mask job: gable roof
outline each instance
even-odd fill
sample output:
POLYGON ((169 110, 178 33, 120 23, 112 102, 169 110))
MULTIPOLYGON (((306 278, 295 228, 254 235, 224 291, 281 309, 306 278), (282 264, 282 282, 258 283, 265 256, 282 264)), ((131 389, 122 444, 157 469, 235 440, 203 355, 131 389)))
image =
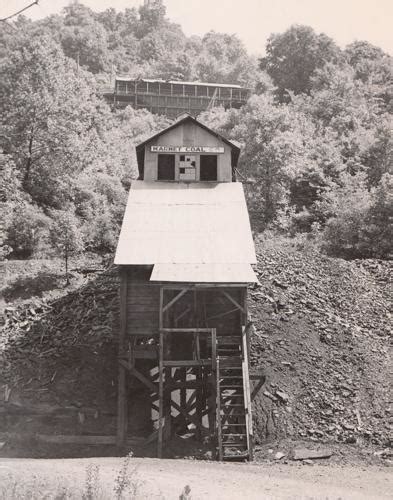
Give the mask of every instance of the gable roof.
POLYGON ((144 150, 146 145, 153 141, 157 139, 168 132, 188 122, 190 122, 198 126, 204 130, 222 141, 229 146, 232 150, 232 167, 235 168, 237 164, 240 153, 240 148, 235 144, 197 120, 192 116, 186 112, 186 116, 176 121, 171 125, 165 129, 162 130, 148 139, 141 143, 136 146, 137 159, 138 165, 138 169, 141 177, 143 177, 144 163, 144 150))
POLYGON ((115 265, 166 265, 161 268, 160 276, 165 270, 165 276, 174 264, 180 274, 189 277, 183 281, 203 281, 201 274, 212 276, 212 280, 234 282, 236 273, 240 282, 250 282, 252 274, 250 264, 256 263, 256 258, 247 209, 242 184, 237 182, 225 183, 177 183, 133 181, 131 187, 115 257, 115 265), (217 273, 211 273, 212 265, 217 273), (205 265, 210 266, 207 274, 205 265), (229 276, 226 281, 223 276, 229 276))

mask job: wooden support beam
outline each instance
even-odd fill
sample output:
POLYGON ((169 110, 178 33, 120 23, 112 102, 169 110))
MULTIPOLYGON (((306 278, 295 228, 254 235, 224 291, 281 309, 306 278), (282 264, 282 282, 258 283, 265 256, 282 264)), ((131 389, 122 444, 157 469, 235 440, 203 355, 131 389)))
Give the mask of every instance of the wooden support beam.
POLYGON ((188 292, 189 288, 184 288, 184 289, 180 291, 177 295, 164 306, 163 305, 162 311, 165 312, 177 302, 184 294, 188 292))
POLYGON ((235 312, 239 310, 238 307, 236 307, 234 308, 229 310, 225 312, 212 316, 207 318, 207 321, 209 321, 213 319, 217 319, 225 316, 235 312))
POLYGON ((163 333, 160 333, 160 346, 159 369, 159 411, 158 434, 158 458, 162 458, 163 431, 164 406, 164 374, 163 359, 162 361, 163 355, 163 333))
POLYGON ((209 366, 213 363, 211 359, 203 359, 199 360, 167 360, 163 361, 163 366, 166 367, 194 367, 205 366, 209 366))
POLYGON ((188 389, 192 390, 197 388, 199 383, 195 380, 187 380, 185 381, 179 381, 173 382, 170 386, 171 391, 178 390, 178 389, 186 391, 188 389))
POLYGON ((216 368, 216 425, 217 429, 218 451, 218 458, 221 462, 223 459, 222 437, 221 416, 221 410, 220 387, 220 381, 219 372, 220 368, 219 364, 219 360, 218 358, 216 368))
MULTIPOLYGON (((127 432, 127 372, 120 362, 118 372, 118 406, 117 429, 117 443, 118 447, 122 447, 125 443, 127 432)), ((119 298, 120 304, 120 320, 119 343, 119 357, 125 356, 125 344, 127 325, 127 271, 123 268, 120 273, 120 277, 121 281, 120 286, 120 294, 119 298)))
POLYGON ((180 406, 184 408, 186 407, 187 401, 187 390, 186 386, 187 382, 187 368, 186 367, 182 368, 181 367, 180 380, 179 384, 180 386, 180 406))
MULTIPOLYGON (((111 435, 63 435, 55 434, 51 435, 43 434, 22 433, 18 432, 19 433, 0 433, 0 440, 3 441, 23 440, 27 441, 33 438, 34 440, 42 443, 62 445, 70 444, 75 445, 117 445, 117 436, 111 435)), ((126 438, 125 444, 132 446, 143 445, 146 439, 138 437, 126 438)))
POLYGON ((231 302, 244 314, 246 314, 246 312, 245 308, 236 301, 229 293, 224 290, 222 290, 221 293, 231 302))
POLYGON ((196 395, 195 391, 194 391, 189 398, 187 402, 186 408, 189 412, 196 408, 196 395))
POLYGON ((152 391, 152 392, 157 393, 159 390, 158 386, 152 382, 140 372, 133 367, 131 367, 130 370, 131 374, 135 376, 137 378, 152 391))
POLYGON ((160 330, 159 337, 159 395, 158 393, 159 401, 159 406, 158 429, 158 435, 157 452, 158 458, 162 458, 163 438, 163 429, 164 407, 164 369, 163 365, 164 349, 164 332, 161 330, 163 326, 163 299, 164 291, 161 287, 160 292, 160 303, 159 326, 160 330))
POLYGON ((187 409, 180 407, 176 402, 172 401, 172 406, 181 414, 182 414, 186 421, 188 420, 189 421, 194 424, 197 428, 199 424, 196 415, 193 415, 188 412, 187 409))
POLYGON ((210 377, 210 394, 208 398, 209 422, 209 427, 211 436, 215 436, 216 432, 217 424, 216 414, 217 386, 217 334, 216 329, 212 329, 212 373, 210 377))
POLYGON ((188 305, 185 310, 177 316, 174 320, 175 325, 177 325, 178 321, 188 313, 189 313, 191 309, 188 305))
POLYGON ((169 386, 170 382, 172 378, 172 368, 164 367, 165 374, 165 378, 164 399, 164 422, 165 422, 163 432, 165 441, 169 440, 171 436, 171 415, 172 405, 171 407, 172 399, 172 392, 169 386))
POLYGON ((201 441, 202 433, 202 421, 203 403, 202 380, 202 369, 200 366, 197 370, 197 374, 196 379, 199 385, 196 389, 196 417, 197 423, 196 434, 196 438, 201 441))
POLYGON ((184 333, 207 333, 205 334, 211 333, 212 329, 210 328, 160 328, 161 331, 167 333, 184 333))

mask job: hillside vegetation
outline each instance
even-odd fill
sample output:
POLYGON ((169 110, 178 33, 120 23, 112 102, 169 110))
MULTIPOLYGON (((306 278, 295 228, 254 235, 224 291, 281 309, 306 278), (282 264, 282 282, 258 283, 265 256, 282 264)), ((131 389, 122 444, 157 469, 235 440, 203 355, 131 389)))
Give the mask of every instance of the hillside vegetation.
POLYGON ((51 257, 54 253, 67 256, 87 250, 102 254, 111 253, 115 246, 130 182, 136 175, 135 145, 169 123, 166 118, 130 108, 114 112, 101 96, 100 90, 116 71, 138 77, 168 78, 242 84, 251 88, 253 94, 246 106, 239 110, 213 109, 200 117, 207 125, 242 144, 238 179, 248 180, 247 193, 254 229, 260 231, 270 228, 288 234, 307 233, 325 253, 346 258, 372 257, 386 258, 391 256, 392 226, 392 57, 366 41, 357 41, 341 50, 332 39, 306 26, 292 26, 283 33, 270 35, 265 57, 258 59, 249 56, 242 42, 234 35, 210 32, 202 37, 186 37, 179 26, 167 19, 163 2, 158 0, 149 5, 118 12, 113 8, 97 13, 78 2, 71 3, 61 13, 33 22, 21 15, 10 25, 4 24, 0 36, 0 122, 1 178, 0 193, 1 213, 0 234, 1 258, 51 257))

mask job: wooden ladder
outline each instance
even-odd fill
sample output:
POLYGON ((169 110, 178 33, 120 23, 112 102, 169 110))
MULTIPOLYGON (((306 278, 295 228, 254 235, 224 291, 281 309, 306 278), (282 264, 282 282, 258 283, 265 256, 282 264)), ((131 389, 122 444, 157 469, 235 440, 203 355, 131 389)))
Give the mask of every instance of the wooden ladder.
POLYGON ((217 418, 218 460, 252 460, 252 434, 251 403, 248 366, 247 332, 244 328, 241 336, 217 336, 217 364, 216 373, 217 395, 217 418))

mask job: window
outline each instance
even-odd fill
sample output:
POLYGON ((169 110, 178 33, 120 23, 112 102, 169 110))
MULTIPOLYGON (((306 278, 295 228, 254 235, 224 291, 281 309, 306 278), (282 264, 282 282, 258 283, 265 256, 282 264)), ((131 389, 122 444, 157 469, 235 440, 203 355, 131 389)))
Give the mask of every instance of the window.
POLYGON ((158 173, 157 180, 175 180, 175 155, 167 154, 158 154, 158 173))
POLYGON ((200 155, 200 181, 217 181, 217 155, 200 155))
POLYGON ((196 157, 193 155, 180 155, 179 160, 179 180, 184 181, 196 181, 196 157))

